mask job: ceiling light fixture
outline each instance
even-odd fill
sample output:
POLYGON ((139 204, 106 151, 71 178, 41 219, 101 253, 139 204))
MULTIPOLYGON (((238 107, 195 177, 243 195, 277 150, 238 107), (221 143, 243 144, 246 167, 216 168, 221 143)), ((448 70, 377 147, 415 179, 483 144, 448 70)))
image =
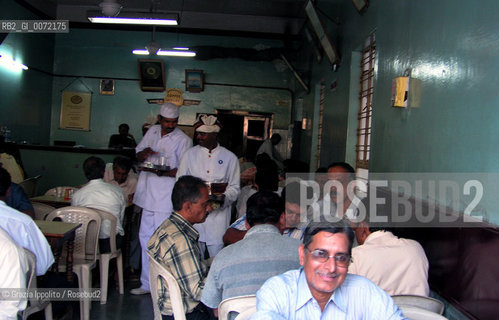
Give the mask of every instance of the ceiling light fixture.
POLYGON ((178 16, 175 14, 169 14, 147 13, 120 13, 119 16, 113 17, 104 16, 100 13, 94 14, 90 13, 88 16, 89 21, 93 23, 121 24, 151 25, 171 25, 178 25, 178 16))
MULTIPOLYGON (((188 51, 188 47, 187 50, 181 49, 183 50, 179 50, 174 48, 173 49, 165 50, 161 50, 161 49, 156 52, 156 55, 161 56, 167 56, 188 57, 195 57, 196 53, 193 51, 188 51)), ((150 55, 150 51, 143 49, 136 49, 132 51, 133 54, 140 55, 150 55)))
POLYGON ((102 12, 105 16, 109 16, 112 17, 117 16, 120 12, 122 8, 121 4, 117 3, 116 0, 104 0, 103 2, 99 4, 99 8, 100 6, 102 10, 102 12))
POLYGON ((0 56, 0 64, 8 69, 15 71, 26 70, 28 70, 28 67, 25 65, 8 57, 1 55, 0 56))

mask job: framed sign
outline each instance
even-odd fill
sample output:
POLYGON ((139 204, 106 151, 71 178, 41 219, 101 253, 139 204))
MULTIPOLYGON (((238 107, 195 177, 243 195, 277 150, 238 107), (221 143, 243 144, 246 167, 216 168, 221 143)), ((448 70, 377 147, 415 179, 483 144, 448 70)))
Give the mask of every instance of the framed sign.
POLYGON ((110 79, 101 79, 100 82, 100 94, 103 95, 114 95, 114 80, 110 79))
POLYGON ((193 92, 200 92, 204 90, 204 75, 202 70, 196 70, 189 69, 185 70, 185 79, 186 91, 193 92))
POLYGON ((63 91, 62 96, 60 118, 60 129, 78 130, 85 131, 90 131, 90 115, 91 93, 75 92, 71 92, 63 91))

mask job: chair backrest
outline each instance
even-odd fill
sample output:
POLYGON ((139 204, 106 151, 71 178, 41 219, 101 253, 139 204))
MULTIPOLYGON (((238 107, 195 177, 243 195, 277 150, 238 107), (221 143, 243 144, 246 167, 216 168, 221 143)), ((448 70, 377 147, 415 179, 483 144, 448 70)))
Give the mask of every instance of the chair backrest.
POLYGON ((38 220, 45 220, 48 214, 55 210, 56 208, 46 204, 37 202, 32 202, 35 214, 35 219, 38 220))
POLYGON ((239 314, 235 319, 246 319, 252 314, 256 311, 256 295, 248 295, 242 296, 229 298, 222 301, 219 306, 218 310, 219 320, 225 320, 229 319, 229 315, 232 311, 239 314))
POLYGON ((102 220, 100 214, 95 211, 94 209, 83 207, 68 206, 68 207, 59 208, 50 213, 46 218, 46 220, 54 220, 59 217, 63 222, 74 223, 79 223, 82 225, 75 231, 74 250, 73 257, 78 258, 87 259, 95 261, 98 253, 98 242, 101 224, 102 220))
POLYGON ((116 233, 117 217, 110 213, 109 212, 98 209, 92 208, 101 216, 102 222, 103 224, 105 220, 106 220, 110 221, 110 252, 115 252, 117 251, 116 242, 116 233))
POLYGON ((160 282, 161 277, 167 284, 170 301, 172 306, 174 319, 176 320, 186 320, 185 311, 182 300, 179 286, 176 280, 170 272, 168 271, 153 258, 150 252, 147 252, 149 259, 149 281, 154 311, 154 319, 158 320, 162 319, 158 304, 159 295, 161 291, 160 282))
POLYGON ((405 317, 411 320, 448 320, 445 317, 437 313, 424 309, 412 306, 406 305, 402 306, 399 306, 400 309, 405 317))
POLYGON ((28 198, 30 198, 35 196, 37 192, 38 182, 41 177, 41 175, 37 175, 39 176, 29 178, 22 181, 18 184, 22 187, 28 198))
POLYGON ((442 301, 429 297, 414 295, 394 295, 392 297, 396 305, 400 307, 403 306, 411 306, 427 310, 439 314, 443 314, 444 310, 444 304, 442 301))
MULTIPOLYGON (((37 289, 36 264, 36 257, 29 249, 23 248, 28 263, 28 267, 26 273, 26 289, 30 289, 32 290, 37 289)), ((22 319, 25 320, 32 314, 47 307, 51 301, 45 298, 43 299, 34 295, 28 295, 28 303, 25 309, 20 314, 22 315, 22 319)))

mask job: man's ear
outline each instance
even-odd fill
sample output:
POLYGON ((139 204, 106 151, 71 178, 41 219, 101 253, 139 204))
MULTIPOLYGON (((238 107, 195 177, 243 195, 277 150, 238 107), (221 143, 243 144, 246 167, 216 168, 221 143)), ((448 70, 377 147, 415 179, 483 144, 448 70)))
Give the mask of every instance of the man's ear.
POLYGON ((286 215, 284 211, 280 216, 279 221, 279 227, 278 227, 281 232, 282 233, 286 228, 286 215))
POLYGON ((157 121, 160 122, 161 122, 161 117, 162 119, 161 115, 157 115, 157 121))
POLYGON ((185 212, 190 213, 192 204, 190 201, 185 201, 182 205, 182 211, 185 212))
POLYGON ((300 244, 298 251, 299 253, 299 261, 301 266, 304 266, 304 263, 306 251, 304 244, 300 244))

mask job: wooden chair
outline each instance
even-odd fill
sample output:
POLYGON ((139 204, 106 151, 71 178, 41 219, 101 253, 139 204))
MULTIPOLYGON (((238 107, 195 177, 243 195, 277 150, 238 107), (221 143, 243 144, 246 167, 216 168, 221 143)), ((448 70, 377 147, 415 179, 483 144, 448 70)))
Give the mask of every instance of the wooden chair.
MULTIPOLYGON (((46 220, 55 220, 58 218, 65 222, 74 223, 80 223, 81 227, 77 229, 74 242, 74 255, 73 271, 77 274, 80 289, 87 290, 91 290, 92 276, 91 271, 96 265, 98 250, 98 241, 102 218, 99 213, 92 209, 84 207, 79 207, 70 206, 61 208, 52 212, 47 216, 46 220)), ((89 320, 90 314, 91 302, 89 298, 82 298, 80 301, 80 319, 85 320, 89 320)))
POLYGON ((412 306, 406 305, 399 306, 399 307, 405 317, 411 320, 448 320, 445 317, 437 313, 424 309, 412 306))
POLYGON ((29 199, 30 198, 36 196, 37 192, 38 183, 39 179, 40 181, 41 175, 39 175, 34 177, 28 178, 20 182, 19 184, 23 189, 29 199))
POLYGON ((228 320, 230 312, 234 312, 239 314, 235 319, 248 319, 250 315, 256 312, 256 295, 248 295, 244 296, 234 297, 223 300, 220 304, 218 308, 218 312, 219 320, 228 320))
POLYGON ((443 314, 444 310, 444 304, 442 301, 432 298, 423 296, 413 295, 394 295, 392 297, 396 305, 400 307, 405 306, 411 306, 424 309, 439 314, 443 314))
MULTIPOLYGON (((32 314, 39 311, 44 310, 45 318, 47 320, 52 320, 52 305, 50 300, 44 299, 38 299, 34 297, 29 297, 27 303, 26 309, 19 313, 22 319, 22 320, 26 320, 32 314)), ((36 257, 29 249, 23 248, 28 261, 28 269, 26 274, 27 284, 25 288, 33 290, 37 288, 36 265, 36 257)))
POLYGON ((35 219, 38 220, 45 220, 49 213, 50 213, 56 209, 56 208, 46 204, 37 202, 32 202, 35 214, 35 219))
POLYGON ((109 263, 111 259, 116 258, 117 269, 118 273, 119 287, 119 293, 124 294, 123 266, 123 257, 121 249, 116 249, 116 232, 117 218, 110 213, 102 210, 94 209, 96 211, 100 214, 102 221, 109 220, 111 224, 110 225, 110 253, 99 253, 98 257, 96 258, 100 260, 100 281, 101 289, 100 304, 106 304, 107 300, 108 285, 109 271, 109 263))
POLYGON ((161 291, 160 282, 160 277, 166 282, 175 320, 186 320, 185 312, 178 283, 171 273, 156 261, 148 251, 149 261, 149 281, 154 312, 154 320, 161 320, 162 318, 158 303, 159 295, 161 291))

